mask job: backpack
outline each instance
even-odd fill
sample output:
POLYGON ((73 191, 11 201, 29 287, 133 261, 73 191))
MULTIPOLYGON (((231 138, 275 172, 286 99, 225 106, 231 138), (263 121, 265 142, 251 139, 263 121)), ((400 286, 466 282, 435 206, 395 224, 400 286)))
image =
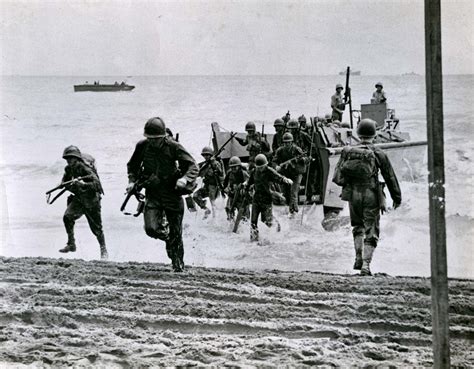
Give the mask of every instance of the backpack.
POLYGON ((105 194, 104 193, 97 170, 96 165, 95 166, 96 161, 94 157, 92 155, 85 153, 81 153, 82 160, 86 166, 93 170, 94 174, 96 175, 99 180, 99 190, 101 194, 105 194))
POLYGON ((348 149, 344 149, 341 155, 340 163, 338 163, 333 180, 337 184, 342 185, 346 183, 365 183, 370 182, 371 179, 377 177, 378 170, 376 157, 373 150, 368 147, 353 147, 348 149))

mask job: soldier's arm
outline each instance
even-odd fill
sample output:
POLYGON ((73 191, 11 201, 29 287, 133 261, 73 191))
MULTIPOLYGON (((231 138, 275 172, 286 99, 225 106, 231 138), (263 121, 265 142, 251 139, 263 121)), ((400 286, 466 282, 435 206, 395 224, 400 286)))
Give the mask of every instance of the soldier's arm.
POLYGON ((285 181, 287 178, 280 174, 274 169, 270 167, 267 167, 267 168, 270 173, 271 180, 274 182, 281 183, 285 182, 285 181))
POLYGON ((395 203, 400 204, 402 200, 401 189, 398 180, 391 164, 388 158, 384 152, 378 149, 375 153, 378 160, 378 164, 379 166, 383 177, 389 190, 391 198, 395 203))
POLYGON ((245 139, 239 138, 241 137, 234 136, 234 137, 240 145, 245 146, 248 144, 247 136, 245 139))
POLYGON ((64 173, 61 182, 62 183, 72 180, 72 176, 71 174, 69 165, 67 165, 64 169, 64 173))
POLYGON ((82 190, 87 191, 93 191, 100 192, 101 188, 100 182, 98 177, 92 168, 91 168, 85 164, 81 163, 80 170, 80 176, 83 177, 88 177, 83 179, 83 183, 81 186, 82 190))
POLYGON ((138 179, 141 169, 144 151, 147 143, 146 139, 145 139, 138 142, 132 155, 132 156, 127 164, 127 171, 128 175, 129 183, 134 183, 138 179))

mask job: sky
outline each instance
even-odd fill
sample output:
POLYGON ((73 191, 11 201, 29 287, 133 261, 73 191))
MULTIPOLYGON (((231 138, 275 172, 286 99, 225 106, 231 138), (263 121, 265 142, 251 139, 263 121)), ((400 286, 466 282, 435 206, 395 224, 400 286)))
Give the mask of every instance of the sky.
MULTIPOLYGON (((336 74, 348 65, 366 75, 400 74, 409 72, 424 73, 424 9, 422 0, 367 0, 229 1, 225 0, 189 1, 84 1, 0 1, 0 72, 4 75, 87 75, 91 76, 164 75, 325 75, 336 74)), ((448 74, 474 74, 474 0, 442 0, 443 73, 448 74)))

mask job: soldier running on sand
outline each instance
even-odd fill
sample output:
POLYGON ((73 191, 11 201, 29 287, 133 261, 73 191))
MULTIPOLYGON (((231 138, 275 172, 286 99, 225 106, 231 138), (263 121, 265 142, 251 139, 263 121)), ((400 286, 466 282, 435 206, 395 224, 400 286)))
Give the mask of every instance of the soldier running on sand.
POLYGON ((251 232, 250 237, 251 241, 258 241, 259 237, 258 224, 258 217, 261 216, 261 220, 269 227, 271 227, 273 223, 273 219, 277 224, 277 231, 280 231, 280 225, 277 219, 273 218, 272 209, 272 194, 270 189, 273 182, 284 183, 291 186, 293 182, 292 180, 285 177, 276 172, 273 168, 269 167, 267 159, 264 154, 258 154, 255 159, 256 168, 250 173, 250 177, 246 189, 248 191, 251 185, 254 185, 254 194, 252 203, 251 218, 251 232))
POLYGON ((67 162, 62 180, 63 183, 82 177, 84 179, 74 181, 64 187, 73 194, 67 198, 67 208, 63 216, 63 220, 68 237, 67 246, 59 250, 61 253, 76 252, 76 246, 74 234, 74 227, 76 220, 85 215, 92 233, 96 236, 100 246, 100 254, 102 260, 108 260, 108 254, 102 227, 101 212, 101 197, 103 190, 99 179, 95 171, 89 166, 85 164, 80 151, 77 147, 71 145, 64 149, 63 157, 67 162))
POLYGON ((214 152, 212 148, 207 146, 202 149, 201 154, 206 161, 199 163, 199 176, 203 178, 203 186, 194 193, 193 198, 200 208, 205 211, 203 219, 207 219, 211 212, 206 203, 206 198, 209 197, 213 214, 214 214, 215 205, 214 204, 219 192, 219 184, 222 183, 224 173, 220 162, 218 162, 214 156, 214 152))
POLYGON ((357 133, 361 141, 361 147, 344 147, 334 173, 333 181, 343 187, 341 199, 349 201, 350 215, 356 256, 354 266, 354 270, 361 270, 361 275, 371 275, 370 266, 373 253, 378 243, 380 228, 379 230, 380 213, 385 211, 385 198, 382 185, 378 180, 379 169, 386 183, 393 201, 393 209, 399 208, 401 201, 401 190, 396 175, 388 158, 384 152, 373 145, 373 140, 376 134, 376 122, 370 119, 362 119, 357 128, 357 133))
POLYGON ((150 237, 165 241, 167 254, 172 262, 172 267, 175 272, 182 272, 184 268, 184 250, 182 236, 182 223, 184 212, 184 203, 181 195, 191 193, 198 173, 198 168, 193 158, 181 144, 167 137, 165 123, 161 118, 157 117, 148 120, 145 125, 144 132, 145 139, 138 142, 131 158, 127 165, 129 181, 127 192, 131 191, 136 181, 142 181, 146 191, 146 195, 144 214, 145 232, 150 237))

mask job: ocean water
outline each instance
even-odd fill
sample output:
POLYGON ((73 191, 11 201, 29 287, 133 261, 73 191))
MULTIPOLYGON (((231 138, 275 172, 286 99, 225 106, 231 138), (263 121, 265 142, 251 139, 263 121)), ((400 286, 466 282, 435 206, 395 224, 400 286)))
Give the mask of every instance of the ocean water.
MULTIPOLYGON (((73 91, 73 84, 96 80, 106 83, 121 81, 122 77, 87 77, 2 77, 0 91, 0 165, 1 223, 0 254, 7 256, 37 256, 93 259, 98 257, 98 246, 84 219, 78 220, 76 235, 78 250, 75 254, 61 255, 56 251, 65 245, 66 236, 62 223, 66 195, 51 206, 46 204, 44 192, 59 183, 66 162, 61 158, 64 147, 73 144, 95 157, 105 192, 102 204, 104 228, 111 260, 119 261, 132 260, 168 263, 163 243, 148 238, 143 231, 142 219, 124 216, 119 211, 127 182, 126 165, 137 141, 141 139, 144 123, 152 116, 161 116, 174 133, 179 132, 181 143, 200 161, 200 151, 211 139, 210 122, 218 121, 224 129, 241 131, 249 119, 265 125, 266 132, 273 132, 272 122, 289 110, 293 117, 323 115, 330 112, 330 100, 335 84, 344 82, 343 76, 177 76, 133 77, 126 79, 137 88, 132 92, 98 93, 73 91)), ((261 225, 262 241, 259 245, 249 243, 249 226, 244 224, 239 234, 231 233, 225 219, 222 201, 218 201, 217 217, 203 222, 201 214, 185 213, 184 226, 185 262, 189 265, 238 268, 308 270, 343 273, 352 273, 353 253, 350 227, 346 224, 334 232, 326 232, 321 228, 322 209, 319 205, 306 209, 303 218, 288 220, 284 207, 273 210, 284 226, 280 234, 261 225)), ((449 276, 474 278, 473 259, 474 208, 473 203, 474 99, 471 93, 474 76, 444 76, 446 206, 449 276)), ((382 216, 380 244, 374 256, 373 271, 397 275, 430 275, 430 266, 427 171, 420 173, 416 182, 402 182, 403 206, 382 216)), ((403 131, 408 131, 413 139, 426 139, 425 81, 423 76, 361 76, 352 78, 353 108, 369 102, 376 81, 383 81, 390 107, 395 109, 403 131)), ((341 216, 349 215, 346 208, 341 216)))

